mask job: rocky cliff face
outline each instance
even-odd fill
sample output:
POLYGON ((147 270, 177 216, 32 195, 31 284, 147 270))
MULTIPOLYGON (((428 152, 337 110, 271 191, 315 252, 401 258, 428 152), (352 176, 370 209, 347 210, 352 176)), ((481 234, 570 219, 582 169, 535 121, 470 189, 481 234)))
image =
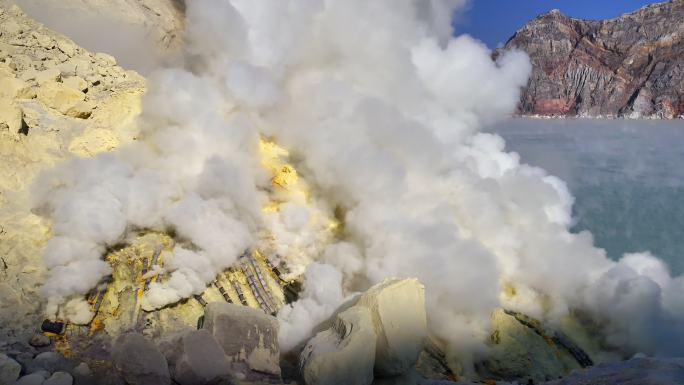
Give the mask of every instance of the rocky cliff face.
POLYGON ((570 18, 555 10, 537 17, 522 28, 508 41, 503 49, 519 49, 528 53, 534 68, 527 87, 521 96, 519 113, 523 115, 567 116, 614 116, 676 118, 684 115, 684 0, 674 0, 669 2, 651 5, 617 18, 603 21, 591 21, 570 18))

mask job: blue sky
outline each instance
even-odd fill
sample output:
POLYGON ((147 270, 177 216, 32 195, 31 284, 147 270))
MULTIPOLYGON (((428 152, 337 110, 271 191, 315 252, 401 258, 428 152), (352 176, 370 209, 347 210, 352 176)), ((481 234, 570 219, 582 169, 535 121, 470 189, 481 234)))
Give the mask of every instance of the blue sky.
POLYGON ((496 47, 498 43, 504 43, 514 32, 531 19, 542 13, 558 8, 565 14, 572 17, 591 19, 603 19, 615 17, 627 12, 633 11, 647 4, 655 3, 657 1, 633 0, 471 0, 470 9, 456 19, 456 34, 467 33, 483 41, 492 48, 496 47))

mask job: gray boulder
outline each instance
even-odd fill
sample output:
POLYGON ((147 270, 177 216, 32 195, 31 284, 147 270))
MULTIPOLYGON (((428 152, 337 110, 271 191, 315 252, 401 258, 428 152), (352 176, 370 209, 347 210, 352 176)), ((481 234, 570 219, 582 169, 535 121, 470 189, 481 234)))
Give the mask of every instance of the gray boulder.
POLYGON ((259 310, 244 306, 217 302, 208 304, 206 308, 203 328, 210 332, 219 344, 232 364, 234 372, 245 375, 247 379, 261 379, 257 373, 266 375, 264 379, 269 377, 279 379, 281 372, 279 364, 279 352, 278 335, 279 325, 276 318, 268 315, 259 310))
POLYGON ((49 346, 52 342, 52 340, 48 337, 42 334, 37 333, 33 335, 29 341, 29 344, 34 347, 44 347, 49 346))
POLYGON ((56 372, 44 382, 43 381, 43 385, 73 385, 73 377, 69 373, 63 372, 56 372))
POLYGON ((217 379, 230 377, 230 365, 223 350, 211 333, 203 329, 190 332, 182 336, 178 341, 178 353, 176 359, 170 363, 172 364, 172 376, 175 381, 181 385, 203 385, 217 379))
POLYGON ((12 385, 19 377, 21 370, 21 365, 16 361, 1 353, 0 354, 0 385, 12 385))
POLYGON ((165 358, 154 343, 138 333, 128 333, 120 336, 116 341, 112 349, 112 356, 115 367, 119 373, 129 385, 165 385, 170 384, 170 378, 168 366, 165 358))
POLYGON ((364 307, 352 307, 338 314, 331 328, 319 333, 307 343, 300 357, 300 366, 306 385, 332 385, 343 384, 370 385, 373 381, 373 372, 375 360, 376 338, 370 311, 364 307))
POLYGON ((49 373, 53 373, 60 370, 68 370, 69 364, 67 360, 61 355, 57 353, 53 352, 44 352, 37 355, 29 365, 28 372, 33 373, 42 370, 48 371, 49 373))
POLYGON ((18 385, 42 385, 45 380, 45 379, 42 375, 35 373, 34 373, 22 377, 13 384, 18 385))

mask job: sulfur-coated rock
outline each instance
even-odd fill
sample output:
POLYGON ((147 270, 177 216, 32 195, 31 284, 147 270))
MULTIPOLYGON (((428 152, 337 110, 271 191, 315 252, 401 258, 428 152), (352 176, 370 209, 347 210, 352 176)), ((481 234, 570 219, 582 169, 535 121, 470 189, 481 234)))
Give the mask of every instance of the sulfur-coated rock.
POLYGON ((1 353, 0 354, 0 385, 12 385, 19 377, 21 370, 21 365, 17 362, 11 358, 1 353))
POLYGON ((79 101, 73 105, 73 106, 66 110, 65 115, 69 116, 74 118, 85 119, 89 118, 92 114, 94 107, 92 103, 85 101, 79 101))
POLYGON ((112 356, 115 367, 119 373, 129 385, 165 385, 170 384, 170 377, 167 363, 165 358, 154 343, 138 333, 127 333, 121 335, 116 341, 112 349, 112 356))
POLYGON ((35 76, 35 81, 40 85, 50 82, 55 82, 61 79, 61 71, 57 68, 51 68, 38 72, 35 76))
POLYGON ((56 372, 44 382, 43 381, 43 385, 73 385, 73 377, 69 373, 63 372, 56 372))
POLYGON ((361 296, 355 306, 362 306, 368 308, 371 313, 376 336, 376 346, 375 373, 381 376, 392 376, 401 375, 414 366, 423 347, 427 336, 427 326, 424 291, 423 285, 416 279, 389 279, 374 286, 361 296))
POLYGON ((68 87, 81 92, 85 92, 88 88, 88 83, 83 79, 77 76, 71 76, 62 79, 62 83, 68 87))
POLYGON ((0 99, 0 130, 2 130, 3 125, 11 132, 15 133, 19 131, 22 125, 22 118, 23 114, 21 109, 15 104, 6 99, 0 99))
POLYGON ((497 377, 506 380, 521 380, 522 382, 533 381, 537 383, 558 378, 567 374, 572 370, 582 368, 562 347, 557 345, 551 338, 545 338, 530 327, 522 323, 513 315, 507 313, 502 309, 498 309, 493 312, 492 319, 492 329, 491 340, 492 346, 486 365, 489 371, 497 377))
POLYGON ((61 83, 53 82, 44 84, 37 89, 37 98, 48 107, 52 108, 64 114, 81 102, 85 100, 85 93, 73 89, 61 83))
POLYGON ((221 378, 225 378, 230 376, 230 367, 223 350, 210 332, 204 329, 200 329, 186 334, 181 337, 178 342, 178 356, 173 363, 172 376, 175 382, 181 385, 202 385, 214 380, 221 378))
POLYGON ((216 302, 208 304, 206 308, 203 328, 209 331, 218 342, 230 362, 236 364, 235 367, 243 366, 245 371, 254 371, 277 377, 280 377, 278 334, 279 326, 276 318, 265 314, 260 310, 233 304, 216 302))
POLYGON ((16 97, 21 91, 27 87, 26 83, 20 79, 15 78, 11 76, 0 76, 0 98, 4 98, 11 99, 16 97))
POLYGON ((319 333, 307 343, 301 354, 300 361, 300 366, 303 377, 307 385, 330 385, 345 384, 370 385, 373 381, 373 373, 375 361, 376 339, 371 313, 366 307, 354 306, 337 315, 331 328, 319 333))

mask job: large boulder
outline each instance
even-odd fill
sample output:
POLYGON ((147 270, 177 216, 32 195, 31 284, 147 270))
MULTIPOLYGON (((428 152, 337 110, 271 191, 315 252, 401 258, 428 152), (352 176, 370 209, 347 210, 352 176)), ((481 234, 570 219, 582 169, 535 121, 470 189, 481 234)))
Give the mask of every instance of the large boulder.
POLYGON ((76 108, 85 100, 86 96, 83 92, 74 89, 61 83, 53 82, 44 83, 36 92, 37 98, 39 100, 47 106, 56 110, 64 114, 76 108))
POLYGON ((307 343, 301 355, 300 364, 302 374, 307 385, 332 385, 343 384, 370 385, 373 381, 373 374, 376 351, 376 337, 370 311, 364 307, 352 307, 337 315, 331 328, 319 333, 307 343))
POLYGON ((0 99, 0 130, 7 129, 11 132, 15 133, 19 132, 22 126, 22 120, 23 114, 20 108, 15 104, 9 100, 4 99, 0 99))
POLYGON ((153 342, 147 339, 138 333, 127 333, 120 336, 116 341, 112 349, 112 356, 115 367, 119 373, 128 385, 163 385, 170 384, 170 377, 167 363, 164 356, 153 342))
POLYGON ((181 385, 203 385, 220 378, 226 378, 230 377, 230 366, 223 350, 211 333, 206 330, 202 329, 186 333, 176 341, 178 345, 174 356, 170 360, 172 376, 175 382, 181 385))
POLYGON ((266 314, 262 311, 245 306, 219 302, 207 304, 205 312, 203 328, 210 332, 222 348, 232 365, 235 372, 244 374, 248 378, 252 378, 249 372, 258 372, 272 377, 279 378, 281 373, 279 362, 280 353, 278 339, 279 324, 276 318, 266 314))
POLYGON ((0 354, 0 385, 12 385, 19 377, 21 370, 21 365, 17 362, 11 358, 1 353, 0 354))
POLYGON ((374 286, 361 296, 355 306, 365 307, 370 311, 376 336, 375 373, 380 376, 392 376, 401 375, 414 366, 423 347, 427 336, 427 327, 424 286, 416 279, 388 279, 374 286))
POLYGON ((32 373, 45 370, 44 371, 51 373, 62 370, 70 370, 71 365, 65 357, 55 352, 48 351, 38 354, 27 366, 27 372, 32 373))
POLYGON ((36 373, 33 373, 22 377, 13 384, 15 385, 42 385, 45 380, 45 377, 40 374, 36 373))
POLYGON ((69 373, 63 372, 56 372, 44 382, 43 381, 43 385, 73 385, 73 377, 69 373))
POLYGON ((537 321, 518 313, 497 309, 492 313, 492 333, 490 337, 491 348, 489 358, 484 365, 494 377, 506 380, 519 380, 523 382, 532 381, 536 383, 556 379, 567 374, 572 370, 583 367, 568 349, 568 342, 545 330, 537 321))

